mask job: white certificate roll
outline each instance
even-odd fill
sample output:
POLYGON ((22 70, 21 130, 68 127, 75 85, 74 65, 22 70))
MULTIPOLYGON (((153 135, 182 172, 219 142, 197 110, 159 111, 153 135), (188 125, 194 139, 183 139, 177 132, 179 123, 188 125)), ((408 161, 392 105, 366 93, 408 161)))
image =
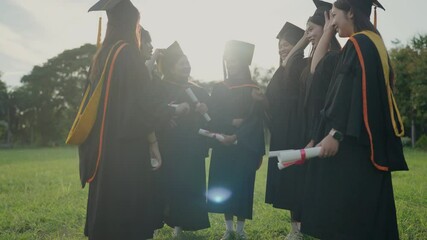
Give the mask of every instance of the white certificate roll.
POLYGON ((309 148, 297 150, 290 150, 280 151, 278 155, 278 158, 279 162, 291 162, 301 160, 309 159, 315 157, 317 157, 320 153, 321 147, 315 147, 313 148, 309 148))
POLYGON ((280 170, 294 164, 299 164, 303 163, 306 159, 310 159, 311 158, 316 157, 320 154, 321 148, 322 147, 316 147, 312 148, 309 148, 297 150, 292 150, 274 151, 270 152, 269 156, 272 157, 277 157, 278 159, 278 167, 280 170))
MULTIPOLYGON (((192 88, 189 88, 185 89, 185 91, 190 98, 194 103, 199 103, 199 101, 192 90, 190 89, 192 88)), ((210 120, 211 122, 211 120, 210 116, 206 113, 201 114, 204 116, 205 120, 209 122, 210 120)))

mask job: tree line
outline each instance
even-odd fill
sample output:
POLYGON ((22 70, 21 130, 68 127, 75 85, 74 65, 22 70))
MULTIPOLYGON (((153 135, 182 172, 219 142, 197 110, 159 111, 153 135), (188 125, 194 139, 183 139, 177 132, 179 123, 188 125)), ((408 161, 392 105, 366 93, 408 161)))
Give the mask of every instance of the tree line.
MULTIPOLYGON (((62 145, 77 111, 87 79, 90 63, 96 51, 96 45, 86 44, 78 48, 67 50, 52 58, 40 66, 34 66, 31 72, 21 78, 21 86, 9 90, 1 78, 0 72, 0 147, 16 145, 47 146, 62 145)), ((394 41, 394 47, 389 50, 391 61, 394 67, 395 89, 395 95, 405 126, 406 134, 405 143, 416 145, 422 148, 427 148, 427 35, 414 36, 408 44, 404 45, 398 41, 394 41)), ((253 71, 253 77, 264 89, 270 79, 274 69, 263 69, 255 67, 253 71)), ((213 82, 196 81, 210 92, 213 82)))

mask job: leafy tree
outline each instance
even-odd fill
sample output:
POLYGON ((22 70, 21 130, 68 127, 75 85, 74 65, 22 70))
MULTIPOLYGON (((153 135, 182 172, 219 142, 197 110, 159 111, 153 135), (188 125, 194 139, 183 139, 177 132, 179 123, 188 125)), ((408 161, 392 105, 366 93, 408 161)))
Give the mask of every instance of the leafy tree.
POLYGON ((411 135, 413 138, 413 144, 415 141, 416 135, 420 136, 427 133, 427 48, 427 36, 414 36, 409 45, 403 46, 397 41, 394 48, 390 52, 390 57, 394 67, 396 92, 395 94, 399 108, 404 119, 405 127, 407 130, 411 129, 411 135), (417 134, 414 129, 419 129, 417 134))
POLYGON ((253 80, 258 83, 263 90, 265 90, 273 75, 276 69, 277 68, 272 67, 268 69, 260 68, 261 67, 256 67, 253 69, 252 78, 253 80))
POLYGON ((2 144, 2 142, 7 142, 8 140, 9 133, 8 120, 8 93, 6 85, 1 79, 2 74, 0 71, 0 144, 2 144))
POLYGON ((6 120, 8 100, 8 93, 6 85, 1 79, 2 75, 1 71, 0 73, 0 121, 2 120, 6 120))
POLYGON ((35 66, 32 70, 30 74, 24 76, 21 80, 22 86, 11 93, 11 101, 14 111, 13 131, 17 134, 20 142, 24 144, 53 145, 63 143, 67 133, 68 129, 71 125, 78 107, 86 81, 91 60, 96 50, 95 45, 87 44, 75 49, 68 50, 49 60, 41 66, 35 66))

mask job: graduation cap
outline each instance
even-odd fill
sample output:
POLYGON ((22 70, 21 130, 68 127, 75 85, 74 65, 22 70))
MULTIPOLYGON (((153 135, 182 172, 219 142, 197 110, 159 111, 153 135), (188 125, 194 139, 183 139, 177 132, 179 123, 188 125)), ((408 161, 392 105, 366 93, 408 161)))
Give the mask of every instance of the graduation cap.
POLYGON ((244 64, 249 66, 251 64, 254 52, 255 45, 250 43, 245 42, 236 40, 231 40, 227 42, 226 41, 223 58, 225 59, 234 58, 240 59, 239 60, 244 64))
POLYGON ((330 3, 319 0, 313 0, 314 3, 316 7, 316 9, 314 13, 309 19, 308 21, 314 23, 318 25, 324 26, 325 22, 324 16, 324 12, 332 9, 332 4, 330 3))
POLYGON ((123 2, 125 1, 130 2, 130 0, 100 0, 92 6, 88 11, 88 12, 93 11, 108 11, 114 8, 118 3, 123 2))
POLYGON ((287 21, 280 31, 276 38, 279 39, 284 39, 291 44, 294 45, 303 37, 305 31, 297 26, 287 21))
POLYGON ((371 14, 372 10, 372 6, 374 6, 376 10, 377 6, 378 7, 384 10, 385 10, 381 3, 380 3, 376 0, 348 0, 348 3, 353 7, 358 9, 365 15, 369 17, 371 14))
MULTIPOLYGON (((139 16, 139 12, 137 8, 132 4, 130 0, 100 0, 92 6, 87 12, 96 11, 106 11, 109 25, 114 25, 121 29, 133 28, 138 20, 139 16)), ((101 30, 101 17, 98 26, 98 38, 97 43, 98 47, 100 46, 101 30)))
POLYGON ((176 64, 181 57, 185 55, 177 41, 173 42, 168 48, 163 50, 162 54, 159 59, 161 72, 164 73, 168 71, 172 68, 174 64, 176 64))

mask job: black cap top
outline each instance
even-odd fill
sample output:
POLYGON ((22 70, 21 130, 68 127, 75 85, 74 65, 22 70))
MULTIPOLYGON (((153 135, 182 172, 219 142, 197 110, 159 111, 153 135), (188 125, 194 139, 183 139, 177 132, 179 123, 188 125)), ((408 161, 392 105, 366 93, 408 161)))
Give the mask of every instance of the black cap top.
POLYGON ((181 57, 185 55, 177 41, 173 42, 168 48, 163 50, 163 54, 159 57, 161 72, 164 73, 168 72, 178 61, 181 57))
POLYGON ((164 52, 164 56, 176 55, 180 55, 180 56, 184 55, 184 54, 178 42, 176 41, 168 47, 164 52))
POLYGON ((376 0, 348 0, 349 4, 353 7, 358 9, 365 15, 369 17, 371 15, 372 7, 373 6, 378 7, 384 10, 385 10, 381 3, 380 3, 376 0))
POLYGON ((297 26, 289 22, 286 22, 279 33, 276 38, 279 39, 283 39, 290 43, 290 44, 295 45, 301 39, 304 34, 305 31, 297 26))
POLYGON ((92 6, 88 11, 88 12, 93 11, 107 11, 112 9, 119 3, 123 1, 129 1, 130 3, 130 0, 100 0, 92 6))
POLYGON ((313 0, 313 1, 317 8, 314 13, 313 16, 310 17, 308 21, 312 22, 318 25, 324 26, 325 22, 324 16, 324 12, 332 9, 332 4, 330 3, 319 0, 313 0))
POLYGON ((255 45, 250 43, 245 42, 236 40, 231 40, 227 42, 226 43, 223 58, 225 59, 232 58, 236 58, 240 60, 243 64, 247 65, 251 65, 252 60, 254 52, 255 45))

